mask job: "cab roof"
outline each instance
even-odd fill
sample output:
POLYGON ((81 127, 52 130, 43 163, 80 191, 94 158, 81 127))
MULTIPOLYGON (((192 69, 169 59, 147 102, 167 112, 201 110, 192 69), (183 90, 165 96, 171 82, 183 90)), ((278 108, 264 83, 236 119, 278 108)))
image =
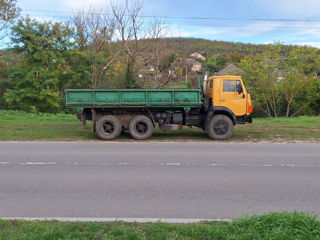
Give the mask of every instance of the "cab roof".
POLYGON ((227 79, 225 78, 232 79, 241 79, 241 76, 229 75, 225 75, 223 76, 213 76, 208 79, 212 79, 219 78, 222 79, 220 78, 227 79))

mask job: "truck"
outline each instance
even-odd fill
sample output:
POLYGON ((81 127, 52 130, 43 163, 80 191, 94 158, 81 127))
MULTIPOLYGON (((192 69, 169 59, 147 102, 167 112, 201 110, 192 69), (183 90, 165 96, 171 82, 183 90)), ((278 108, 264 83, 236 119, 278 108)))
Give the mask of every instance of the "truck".
POLYGON ((96 133, 98 137, 104 140, 112 140, 117 138, 123 131, 128 130, 133 139, 140 140, 145 140, 151 137, 156 126, 165 131, 181 130, 184 126, 201 128, 211 139, 218 140, 224 140, 230 138, 233 134, 235 124, 252 123, 252 118, 250 115, 253 109, 251 102, 251 96, 247 91, 240 76, 233 76, 215 76, 205 79, 201 88, 200 83, 200 77, 198 76, 197 88, 191 89, 69 89, 65 90, 65 103, 66 107, 77 108, 78 112, 78 117, 85 127, 87 119, 92 121, 92 132, 96 133))

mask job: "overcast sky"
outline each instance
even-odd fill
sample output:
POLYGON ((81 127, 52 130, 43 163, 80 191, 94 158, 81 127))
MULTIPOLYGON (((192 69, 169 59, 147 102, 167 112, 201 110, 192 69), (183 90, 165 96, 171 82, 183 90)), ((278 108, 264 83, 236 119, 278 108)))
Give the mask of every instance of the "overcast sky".
MULTIPOLYGON (((229 0, 227 1, 219 0, 145 0, 144 5, 143 14, 148 16, 152 15, 168 17, 164 19, 168 24, 175 36, 202 38, 206 39, 252 43, 271 43, 275 41, 279 41, 285 44, 304 44, 314 46, 320 48, 320 0, 229 0), (217 18, 215 19, 180 19, 171 17, 206 18, 217 18)), ((102 10, 108 7, 108 0, 18 0, 18 4, 22 9, 23 16, 38 17, 36 18, 48 19, 67 20, 73 11, 86 8, 91 5, 102 10)), ((146 17, 144 21, 149 21, 146 17)))

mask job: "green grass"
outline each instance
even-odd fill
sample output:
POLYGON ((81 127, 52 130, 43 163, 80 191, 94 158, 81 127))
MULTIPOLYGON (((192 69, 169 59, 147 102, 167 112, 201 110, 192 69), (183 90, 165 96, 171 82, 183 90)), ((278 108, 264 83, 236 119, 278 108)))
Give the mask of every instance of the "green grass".
MULTIPOLYGON (((33 114, 17 111, 0 111, 0 140, 4 141, 9 140, 25 140, 70 141, 77 141, 98 140, 97 136, 91 132, 90 121, 87 122, 88 126, 83 128, 75 115, 65 114, 33 114)), ((309 117, 303 116, 301 117, 287 119, 283 118, 273 119, 254 119, 253 124, 237 125, 233 137, 229 141, 272 141, 276 142, 281 141, 307 141, 320 142, 320 116, 316 117, 309 117)), ((185 127, 183 130, 177 131, 165 132, 159 129, 156 129, 150 141, 211 141, 201 129, 185 127)), ((126 130, 116 141, 133 141, 128 132, 126 130)))
POLYGON ((262 239, 279 240, 320 240, 320 223, 315 216, 308 215, 296 212, 290 213, 282 212, 284 213, 271 213, 259 216, 238 219, 231 222, 208 222, 192 224, 181 224, 147 223, 144 224, 117 222, 101 223, 75 222, 39 221, 32 222, 22 221, 10 221, 0 220, 0 239, 11 240, 33 240, 84 239, 100 240, 104 239, 115 240, 180 240, 242 240, 258 240, 262 239))

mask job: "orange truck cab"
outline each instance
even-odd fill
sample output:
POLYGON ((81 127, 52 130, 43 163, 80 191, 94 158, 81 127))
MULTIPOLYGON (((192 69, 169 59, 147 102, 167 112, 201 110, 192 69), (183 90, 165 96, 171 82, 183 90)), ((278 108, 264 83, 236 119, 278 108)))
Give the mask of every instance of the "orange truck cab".
POLYGON ((205 97, 205 101, 207 101, 207 105, 211 107, 213 114, 217 114, 220 112, 229 116, 232 120, 234 124, 242 124, 247 122, 250 123, 253 121, 250 115, 253 111, 253 107, 251 101, 251 96, 247 91, 240 76, 224 75, 226 76, 214 76, 205 81, 204 86, 205 97))

